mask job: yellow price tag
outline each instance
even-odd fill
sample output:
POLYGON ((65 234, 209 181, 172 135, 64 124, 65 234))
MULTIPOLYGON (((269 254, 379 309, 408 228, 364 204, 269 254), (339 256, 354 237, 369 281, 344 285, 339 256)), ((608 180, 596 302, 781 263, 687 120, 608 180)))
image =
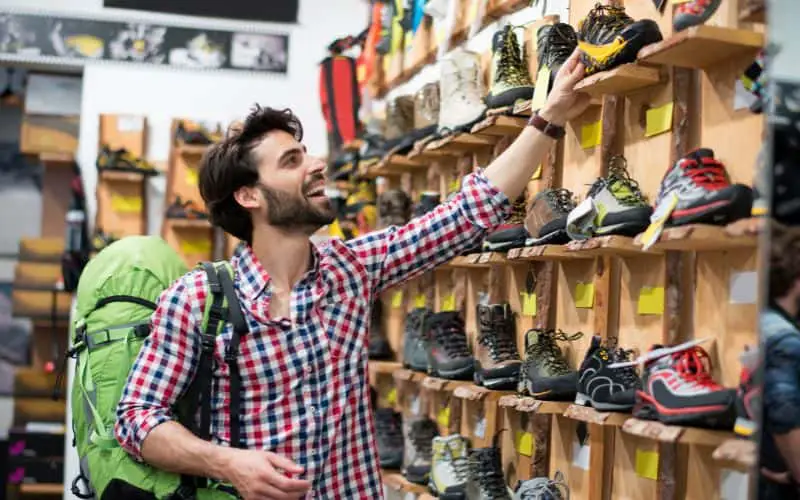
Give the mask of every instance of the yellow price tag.
POLYGON ((593 308, 594 302, 595 287, 593 283, 578 283, 575 290, 575 308, 593 308))
POLYGON ((444 298, 442 305, 442 311, 445 312, 452 311, 456 311, 456 299, 453 293, 444 298))
POLYGON ((449 187, 448 189, 450 193, 456 192, 460 190, 460 180, 461 179, 457 178, 450 182, 449 187))
POLYGON ((391 299, 391 306, 393 309, 397 309, 402 307, 403 301, 403 292, 402 290, 398 290, 393 293, 391 299))
POLYGON ((640 241, 644 250, 648 249, 658 241, 666 223, 677 205, 678 201, 678 197, 676 193, 672 193, 671 197, 659 205, 651 217, 651 223, 642 235, 640 241))
POLYGON ((207 255, 211 253, 211 243, 210 239, 194 239, 192 240, 185 240, 180 243, 181 253, 188 255, 207 255))
POLYGON ((544 106, 548 93, 548 89, 551 76, 551 69, 547 66, 543 66, 539 68, 537 78, 534 89, 534 92, 531 104, 531 110, 537 110, 544 106))
POLYGON ((515 436, 515 446, 518 453, 525 456, 530 457, 534 455, 535 446, 532 433, 519 430, 517 430, 515 436))
POLYGON ((143 207, 142 198, 139 196, 134 196, 112 195, 111 200, 111 207, 113 211, 122 214, 141 213, 143 207))
POLYGON ((674 102, 670 102, 665 105, 646 110, 646 125, 645 136, 650 137, 670 131, 672 129, 672 125, 674 102))
POLYGON ((441 26, 436 28, 436 38, 437 44, 441 45, 444 41, 447 35, 447 31, 445 27, 441 26))
POLYGON ((637 448, 635 456, 635 469, 638 476, 657 481, 658 477, 659 455, 657 451, 648 451, 637 448))
POLYGON ((189 186, 194 187, 198 186, 199 181, 198 178, 198 171, 192 168, 188 168, 186 172, 186 181, 189 186))
POLYGON ((663 287, 644 287, 640 290, 637 307, 637 313, 641 315, 663 315, 665 306, 665 291, 663 287))
POLYGON ((542 164, 539 164, 533 174, 531 178, 531 180, 538 180, 542 178, 542 172, 543 168, 542 164))
POLYGON ((522 309, 522 314, 525 316, 537 316, 537 297, 535 293, 531 293, 523 292, 521 293, 522 309))
POLYGON ((466 18, 467 24, 471 24, 475 19, 477 15, 478 9, 478 2, 483 0, 470 0, 466 18))
POLYGON ((671 3, 674 5, 678 5, 692 1, 693 0, 671 0, 671 3))
POLYGON ((440 426, 445 427, 449 427, 450 421, 450 407, 448 406, 443 408, 438 412, 437 417, 437 422, 440 426))
POLYGON ((581 127, 581 147, 584 149, 588 149, 601 145, 602 127, 602 119, 596 122, 584 125, 581 127))
POLYGON ((414 304, 415 308, 422 308, 426 307, 427 302, 424 294, 418 294, 415 298, 414 304))
POLYGON ((386 396, 386 400, 387 404, 391 406, 396 404, 397 400, 397 390, 393 386, 386 396))

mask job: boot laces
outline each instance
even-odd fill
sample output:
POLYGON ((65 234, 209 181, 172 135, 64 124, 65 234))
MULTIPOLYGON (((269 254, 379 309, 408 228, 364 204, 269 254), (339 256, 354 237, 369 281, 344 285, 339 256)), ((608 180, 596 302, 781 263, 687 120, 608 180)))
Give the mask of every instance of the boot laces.
POLYGON ((555 498, 569 500, 569 489, 562 473, 558 470, 553 479, 545 478, 541 481, 538 481, 531 487, 521 491, 521 500, 537 500, 543 498, 555 498))
POLYGON ((723 164, 714 158, 701 158, 699 161, 692 158, 685 158, 680 160, 680 166, 689 177, 695 185, 708 190, 718 190, 729 186, 729 182, 726 170, 723 164))
POLYGON ((514 204, 512 212, 508 219, 508 224, 523 224, 526 216, 527 207, 525 194, 522 194, 517 200, 514 204))
POLYGON ((464 331, 464 322, 460 317, 454 316, 435 327, 436 335, 443 345, 448 355, 455 357, 465 357, 470 355, 464 331))
POLYGON ((644 196, 640 190, 638 182, 631 177, 627 170, 627 163, 624 157, 620 156, 615 156, 609 162, 609 173, 605 179, 601 178, 597 180, 590 190, 589 195, 591 196, 595 194, 606 185, 617 201, 626 206, 640 206, 645 203, 644 196))
MULTIPOLYGON (((615 369, 619 377, 625 386, 629 388, 640 387, 641 381, 633 365, 624 367, 615 369)), ((617 346, 611 353, 611 363, 622 362, 631 362, 636 356, 634 350, 630 349, 627 350, 617 346)))
POLYGON ((507 498, 508 491, 504 479, 500 465, 500 458, 497 450, 493 448, 486 450, 480 450, 473 453, 470 458, 472 477, 476 479, 482 490, 486 494, 491 498, 507 498))
POLYGON ((570 372, 570 368, 564 357, 562 352, 556 341, 571 342, 579 339, 583 336, 583 332, 578 332, 572 335, 569 335, 560 330, 538 330, 539 337, 537 342, 529 345, 526 350, 526 358, 529 362, 540 361, 556 375, 563 375, 570 372))
POLYGON ((573 201, 573 194, 567 188, 559 188, 557 189, 553 189, 547 192, 548 201, 550 205, 555 207, 559 213, 566 214, 575 208, 575 204, 573 201))
POLYGON ((557 23, 550 28, 545 35, 547 49, 547 61, 549 66, 559 63, 563 63, 571 54, 577 43, 577 39, 575 33, 572 29, 568 29, 568 25, 557 23))
POLYGON ((580 27, 582 32, 587 31, 583 39, 590 39, 601 30, 606 29, 613 31, 619 31, 632 22, 632 19, 625 13, 625 8, 620 6, 604 5, 600 3, 596 3, 594 8, 590 11, 585 20, 580 27))
POLYGON ((520 57, 520 49, 516 35, 510 27, 505 29, 503 43, 501 50, 497 73, 495 79, 497 81, 505 81, 511 85, 522 86, 530 84, 527 72, 527 58, 524 53, 520 57))
POLYGON ((509 322, 512 318, 491 318, 491 319, 482 326, 479 338, 479 343, 487 347, 493 360, 497 362, 513 359, 517 359, 518 355, 517 348, 510 334, 509 322))
POLYGON ((425 459, 430 460, 433 454, 432 447, 433 438, 439 434, 435 424, 431 421, 426 419, 412 423, 411 431, 409 436, 417 456, 425 459))
POLYGON ((386 414, 378 411, 377 415, 380 415, 380 418, 376 419, 376 423, 382 434, 387 437, 389 442, 394 443, 402 443, 402 431, 396 414, 386 414))
POLYGON ((452 441, 443 447, 443 452, 444 458, 452 464, 453 469, 456 480, 459 483, 466 483, 469 479, 469 462, 464 449, 460 446, 462 441, 452 441))
POLYGON ((680 374, 682 379, 694 385, 695 387, 710 390, 719 390, 722 388, 718 383, 714 381, 711 375, 712 364, 710 358, 705 350, 699 346, 694 347, 671 355, 674 369, 680 374))

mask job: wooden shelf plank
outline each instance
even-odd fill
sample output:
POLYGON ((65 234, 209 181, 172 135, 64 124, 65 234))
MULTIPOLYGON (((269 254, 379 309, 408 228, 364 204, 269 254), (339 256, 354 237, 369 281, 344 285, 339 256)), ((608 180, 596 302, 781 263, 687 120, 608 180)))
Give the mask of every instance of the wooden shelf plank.
POLYGON ((54 165, 71 166, 75 161, 74 155, 69 153, 42 153, 38 155, 41 162, 46 165, 54 165))
POLYGON ((697 69, 705 69, 734 58, 749 56, 754 56, 763 47, 765 42, 763 33, 758 33, 751 30, 736 29, 705 25, 692 27, 677 33, 670 38, 657 43, 646 46, 639 51, 638 58, 640 62, 651 64, 658 64, 697 69))
POLYGON ((502 407, 510 408, 523 413, 554 414, 562 415, 572 403, 566 402, 548 401, 538 400, 532 397, 522 396, 515 394, 503 396, 499 399, 499 405, 502 407))
POLYGON ((566 245, 540 245, 538 246, 526 247, 510 249, 506 255, 506 259, 510 262, 519 261, 534 261, 563 260, 591 258, 595 257, 588 252, 572 251, 568 249, 566 245))
POLYGON ((505 136, 517 136, 524 128, 528 122, 527 118, 499 115, 491 116, 478 123, 472 128, 471 133, 477 135, 496 136, 500 137, 505 136))
POLYGON ((598 73, 588 77, 576 85, 575 90, 586 93, 594 97, 605 95, 622 95, 661 83, 661 76, 658 68, 643 66, 635 64, 626 64, 610 70, 598 73))
POLYGON ((514 115, 527 116, 531 116, 534 110, 532 108, 532 100, 526 101, 518 101, 515 105, 512 112, 514 115))
POLYGON ((648 439, 668 443, 677 443, 693 445, 718 447, 723 443, 731 439, 735 439, 735 434, 729 431, 724 431, 683 426, 667 425, 660 422, 633 418, 629 418, 622 426, 623 432, 648 439))
POLYGON ((502 264, 507 262, 506 256, 504 254, 496 252, 484 252, 463 256, 459 256, 451 260, 447 265, 449 268, 487 268, 494 264, 502 264))
POLYGON ((474 386, 473 382, 466 381, 452 380, 428 376, 426 376, 421 379, 420 384, 423 388, 430 390, 452 392, 459 387, 470 386, 474 386))
POLYGON ((370 170, 373 174, 382 176, 391 175, 401 175, 405 173, 409 173, 421 169, 426 168, 427 164, 416 161, 402 155, 394 154, 388 154, 370 170))
MULTIPOLYGON (((692 251, 723 251, 747 248, 753 249, 757 248, 758 242, 757 234, 763 222, 762 220, 746 219, 734 223, 726 227, 700 224, 681 226, 665 229, 657 243, 653 246, 653 250, 692 251)), ((636 240, 637 244, 641 236, 637 236, 636 240)))
POLYGON ((19 251, 19 261, 24 262, 51 262, 60 264, 61 260, 61 256, 64 250, 64 238, 24 238, 20 240, 19 251))
POLYGON ((766 10, 764 4, 758 6, 754 5, 755 6, 744 7, 740 12, 739 19, 741 22, 766 23, 766 10))
POLYGON ((405 368, 401 368, 392 372, 393 377, 395 381, 401 381, 418 382, 425 378, 426 374, 418 372, 405 368))
POLYGON ((17 263, 15 267, 14 288, 25 288, 29 289, 33 288, 42 289, 46 288, 52 290, 62 277, 62 269, 60 264, 53 262, 26 262, 22 261, 17 263))
POLYGON ((21 484, 19 488, 20 495, 50 495, 52 496, 63 495, 64 489, 63 484, 46 484, 48 483, 36 484, 31 483, 29 484, 21 484))
POLYGON ((120 182, 141 183, 148 177, 143 173, 126 172, 105 170, 100 172, 100 179, 104 181, 120 182))
POLYGON ((438 151, 454 155, 462 155, 466 153, 490 149, 496 142, 497 138, 495 137, 474 135, 466 133, 452 135, 441 139, 435 140, 427 144, 425 148, 426 151, 438 151))
POLYGON ((752 467, 756 462, 757 451, 758 451, 757 443, 751 440, 737 438, 729 439, 720 444, 714 451, 712 455, 714 460, 722 462, 733 463, 748 469, 752 467))
POLYGON ((631 257, 650 256, 664 253, 658 249, 651 249, 644 251, 641 246, 636 244, 633 238, 623 236, 611 235, 609 236, 601 236, 579 241, 572 241, 565 245, 566 251, 579 253, 582 258, 608 255, 622 257, 631 257))
POLYGON ((596 424, 606 426, 621 426, 629 419, 633 417, 629 414, 614 412, 602 412, 598 411, 593 408, 570 403, 563 415, 565 417, 581 421, 592 424, 596 424))
POLYGON ((383 473, 383 481, 385 485, 394 490, 399 492, 419 494, 428 493, 428 488, 422 485, 418 485, 410 482, 399 473, 383 473))
POLYGON ((398 370, 402 369, 402 364, 398 362, 390 361, 368 361, 368 365, 370 373, 383 374, 391 374, 398 370))

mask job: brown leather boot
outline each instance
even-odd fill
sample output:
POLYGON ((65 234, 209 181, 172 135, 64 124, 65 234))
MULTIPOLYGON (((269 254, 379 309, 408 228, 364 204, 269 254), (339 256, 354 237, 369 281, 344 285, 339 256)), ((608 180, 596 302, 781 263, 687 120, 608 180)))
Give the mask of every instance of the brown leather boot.
POLYGON ((521 364, 520 356, 516 345, 514 313, 508 303, 477 306, 477 314, 479 331, 476 352, 475 382, 489 389, 502 390, 514 390, 518 383, 521 364))

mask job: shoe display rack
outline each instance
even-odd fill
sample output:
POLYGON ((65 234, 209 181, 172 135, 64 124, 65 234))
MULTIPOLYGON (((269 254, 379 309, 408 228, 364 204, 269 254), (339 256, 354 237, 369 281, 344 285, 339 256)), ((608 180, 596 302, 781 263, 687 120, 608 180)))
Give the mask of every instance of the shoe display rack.
MULTIPOLYGON (((740 356, 757 344, 759 236, 763 220, 751 215, 750 193, 763 136, 763 117, 740 105, 737 81, 765 43, 763 19, 756 17, 754 3, 723 2, 708 22, 675 32, 671 1, 662 13, 650 1, 624 2, 625 13, 635 19, 653 19, 664 39, 641 49, 635 62, 592 74, 578 85, 593 97, 593 106, 567 125, 567 136, 555 145, 527 186, 527 198, 518 205, 530 209, 539 192, 568 189, 570 209, 580 210, 581 202, 605 188, 647 215, 619 220, 617 230, 601 224, 560 244, 514 244, 502 250, 468 253, 384 295, 382 330, 394 353, 393 360, 370 360, 370 380, 375 390, 377 408, 393 408, 399 416, 378 415, 379 442, 414 448, 430 458, 419 463, 414 452, 401 457, 387 453, 384 481, 390 494, 432 498, 428 475, 419 481, 420 467, 446 447, 438 436, 463 436, 474 450, 462 474, 496 492, 479 498, 511 498, 512 492, 484 485, 500 480, 513 490, 519 482, 542 477, 574 499, 747 498, 756 443, 733 429, 745 382, 740 356), (660 219, 650 216, 669 188, 676 171, 709 190, 727 189, 731 208, 717 217, 701 217, 712 205, 675 211, 659 235, 651 236, 660 219), (534 398, 542 363, 560 364, 534 398), (420 360, 408 359, 420 334, 429 352, 420 360), (603 396, 603 377, 625 389, 612 397, 603 396), (506 335, 513 340, 516 352, 497 362, 506 335), (451 332, 461 331, 469 351, 464 357, 451 332), (433 421, 436 430, 411 429, 408 422, 433 421), (422 308, 430 309, 427 321, 417 316, 422 308), (476 362, 470 367, 456 362, 465 358, 476 362), (432 342, 446 355, 431 353, 432 342)), ((468 132, 419 140, 405 155, 391 151, 378 161, 359 164, 360 175, 385 178, 385 186, 413 193, 436 191, 443 200, 458 187, 460 177, 498 156, 525 126, 537 103, 516 101, 513 106, 492 110, 468 132)), ((570 0, 568 23, 575 27, 595 6, 595 0, 570 0)), ((552 15, 526 27, 532 39, 542 25, 560 21, 552 15)), ((465 453, 451 448, 447 455, 452 466, 465 453)), ((533 42, 528 58, 533 76, 537 58, 533 42)), ((581 217, 574 217, 570 233, 582 233, 581 217)))
POLYGON ((147 178, 158 173, 154 168, 145 168, 143 160, 147 145, 147 127, 146 118, 142 116, 100 114, 98 169, 97 197, 97 208, 95 225, 96 241, 94 245, 97 251, 107 242, 126 236, 147 234, 147 178))

